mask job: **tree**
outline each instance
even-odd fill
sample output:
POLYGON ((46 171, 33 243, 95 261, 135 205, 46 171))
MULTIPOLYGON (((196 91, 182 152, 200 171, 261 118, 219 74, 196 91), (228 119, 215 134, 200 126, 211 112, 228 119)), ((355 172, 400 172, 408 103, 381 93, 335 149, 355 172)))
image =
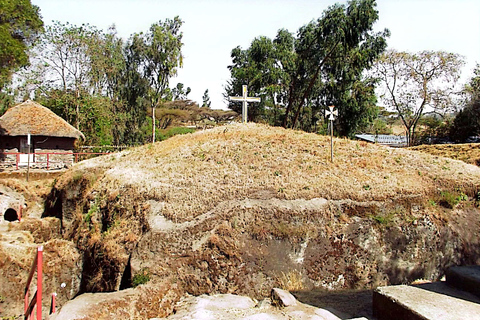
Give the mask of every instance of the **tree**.
POLYGON ((206 89, 202 97, 202 107, 210 108, 211 104, 210 98, 209 96, 208 89, 206 89))
MULTIPOLYGON (((281 124, 281 111, 285 106, 289 83, 289 73, 293 72, 292 68, 295 60, 294 43, 294 38, 292 34, 286 30, 283 29, 278 31, 277 37, 273 40, 263 36, 254 39, 249 49, 243 50, 239 47, 234 48, 231 54, 233 65, 228 67, 231 73, 231 79, 226 86, 225 99, 229 96, 240 95, 242 92, 242 86, 247 84, 250 95, 261 96, 261 102, 249 105, 248 121, 264 121, 268 122, 272 125, 277 125, 281 124)), ((241 113, 241 103, 230 103, 229 108, 238 113, 241 113)))
POLYGON ((83 25, 79 27, 68 23, 64 24, 57 21, 53 25, 47 26, 46 30, 37 49, 37 59, 41 62, 37 64, 38 69, 34 75, 36 82, 43 92, 47 92, 52 89, 59 89, 64 93, 69 95, 73 92, 73 100, 70 100, 71 103, 65 105, 64 115, 69 123, 74 124, 77 129, 81 129, 80 124, 82 115, 80 112, 80 103, 82 96, 88 93, 91 85, 91 80, 90 73, 92 69, 91 62, 91 56, 89 51, 91 42, 98 34, 98 30, 88 25, 83 25))
POLYGON ((449 106, 448 100, 455 91, 454 88, 460 75, 460 71, 463 61, 459 55, 440 51, 436 52, 430 51, 424 51, 417 53, 400 52, 393 50, 389 50, 380 57, 376 64, 376 73, 382 84, 383 92, 381 96, 385 105, 396 110, 406 129, 407 139, 409 146, 415 142, 416 127, 427 107, 434 109, 439 107, 444 108, 449 106))
MULTIPOLYGON (((308 131, 316 130, 317 122, 323 118, 325 106, 336 105, 340 111, 337 131, 341 135, 351 135, 361 126, 373 120, 377 112, 374 90, 375 82, 364 76, 364 71, 372 67, 375 60, 386 48, 386 38, 389 34, 388 29, 376 34, 372 32, 374 23, 379 18, 375 0, 352 0, 346 5, 337 4, 328 8, 318 20, 313 21, 299 29, 296 39, 288 30, 280 30, 273 41, 265 37, 256 38, 246 51, 238 47, 232 50, 233 65, 229 67, 232 79, 227 86, 227 96, 234 91, 238 92, 241 84, 248 84, 250 92, 260 94, 263 102, 251 108, 250 120, 259 120, 263 118, 273 124, 281 124, 285 127, 299 127, 308 131)), ((237 106, 231 103, 230 108, 235 111, 237 106)))
POLYGON ((477 64, 473 71, 474 74, 470 80, 466 85, 464 89, 464 91, 467 96, 467 102, 471 102, 476 100, 480 100, 480 64, 477 64))
POLYGON ((480 136, 480 99, 477 99, 458 113, 453 121, 453 125, 451 129, 450 134, 453 139, 458 142, 466 142, 469 137, 474 136, 480 136))
MULTIPOLYGON (((181 51, 183 45, 182 40, 183 33, 180 30, 183 23, 177 15, 173 20, 167 19, 163 22, 159 22, 152 25, 148 33, 135 34, 132 38, 130 43, 131 49, 138 54, 140 64, 138 70, 143 78, 149 82, 148 96, 151 109, 153 117, 155 113, 154 107, 158 107, 167 90, 170 78, 177 74, 177 68, 182 67, 183 63, 183 57, 181 51)), ((153 134, 152 139, 155 143, 155 125, 153 125, 153 134)))
POLYGON ((456 115, 450 133, 451 137, 458 142, 464 142, 471 136, 476 136, 480 135, 480 65, 477 64, 474 70, 474 74, 470 81, 465 85, 464 92, 466 96, 466 102, 467 106, 456 115))
MULTIPOLYGON (((28 52, 29 48, 33 46, 37 38, 43 31, 43 23, 40 16, 38 6, 32 5, 30 0, 0 0, 0 99, 3 105, 12 100, 6 95, 5 88, 10 83, 12 74, 20 68, 27 66, 29 62, 28 52)), ((6 106, 0 106, 2 109, 6 106)))
MULTIPOLYGON (((174 87, 171 91, 172 95, 171 99, 174 100, 186 100, 188 96, 188 95, 191 91, 191 88, 189 87, 188 86, 185 90, 184 88, 184 84, 182 83, 177 83, 176 87, 174 87)), ((167 100, 170 100, 170 97, 168 97, 167 100)))
POLYGON ((38 6, 32 5, 30 0, 0 0, 0 87, 4 87, 9 82, 12 72, 21 67, 28 65, 28 48, 32 45, 43 30, 43 23, 40 16, 38 6))

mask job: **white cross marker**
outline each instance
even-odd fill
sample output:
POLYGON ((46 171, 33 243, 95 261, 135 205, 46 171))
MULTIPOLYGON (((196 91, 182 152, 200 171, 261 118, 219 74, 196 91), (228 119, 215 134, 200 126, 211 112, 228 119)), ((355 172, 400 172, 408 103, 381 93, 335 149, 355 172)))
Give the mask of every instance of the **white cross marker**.
POLYGON ((247 85, 243 85, 242 88, 243 93, 241 97, 229 97, 231 101, 242 101, 242 121, 243 123, 247 123, 247 103, 250 102, 260 102, 261 100, 260 98, 252 97, 248 97, 247 92, 247 85))
POLYGON ((331 110, 325 110, 325 116, 329 118, 327 119, 331 121, 335 120, 335 116, 338 116, 338 110, 334 110, 334 108, 336 107, 332 106, 327 107, 331 110))
POLYGON ((331 162, 333 162, 333 121, 335 120, 335 116, 338 116, 338 110, 334 110, 335 106, 328 106, 329 110, 325 110, 325 117, 328 117, 328 120, 330 120, 331 138, 331 162))

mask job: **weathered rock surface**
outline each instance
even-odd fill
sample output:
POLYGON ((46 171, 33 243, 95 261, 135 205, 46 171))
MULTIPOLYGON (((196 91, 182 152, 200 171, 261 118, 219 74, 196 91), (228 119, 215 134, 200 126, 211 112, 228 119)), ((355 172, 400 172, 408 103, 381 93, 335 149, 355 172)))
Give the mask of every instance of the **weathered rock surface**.
POLYGON ((63 304, 58 312, 50 317, 50 320, 69 320, 80 319, 84 320, 113 319, 148 319, 157 316, 166 316, 172 313, 175 303, 180 297, 180 293, 176 285, 165 283, 156 283, 118 291, 106 293, 85 293, 80 295, 74 299, 63 304))
MULTIPOLYGON (((29 231, 8 231, 0 233, 0 285, 0 296, 4 297, 4 302, 0 307, 0 315, 10 316, 23 314, 23 296, 28 275, 38 248, 40 244, 35 243, 33 236, 29 231)), ((50 297, 53 292, 57 292, 57 301, 60 305, 71 299, 79 292, 83 260, 78 250, 72 242, 59 239, 51 239, 43 244, 43 291, 44 295, 43 306, 46 315, 50 306, 50 297), (63 282, 65 287, 60 287, 63 282)), ((30 288, 31 298, 36 289, 36 279, 35 276, 30 288)))
POLYGON ((139 316, 135 306, 137 295, 133 288, 117 292, 107 293, 85 293, 64 305, 58 313, 51 315, 49 319, 52 320, 94 319, 95 314, 101 312, 102 316, 97 319, 125 319, 138 318, 139 316))
POLYGON ((282 320, 287 319, 310 320, 341 320, 337 316, 326 310, 306 305, 299 302, 287 291, 275 288, 272 293, 277 306, 272 305, 271 300, 266 299, 258 303, 247 297, 229 294, 211 295, 213 296, 202 295, 198 297, 189 296, 183 298, 175 307, 175 314, 165 318, 171 320, 205 320, 209 319, 230 320, 242 319, 243 320, 282 320), (279 306, 279 301, 284 306, 279 306))

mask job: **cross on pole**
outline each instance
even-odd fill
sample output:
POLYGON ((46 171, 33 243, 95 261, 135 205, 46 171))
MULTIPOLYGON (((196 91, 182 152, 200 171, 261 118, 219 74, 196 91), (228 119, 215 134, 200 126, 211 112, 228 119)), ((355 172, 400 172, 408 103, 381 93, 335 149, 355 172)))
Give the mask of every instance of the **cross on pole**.
POLYGON ((331 136, 331 162, 333 162, 333 121, 335 120, 335 116, 338 116, 338 110, 334 110, 335 106, 328 106, 329 110, 325 110, 325 117, 328 117, 328 120, 330 120, 331 136))
POLYGON ((261 100, 260 98, 252 97, 248 97, 247 92, 247 85, 243 85, 242 88, 243 93, 241 97, 229 97, 231 101, 242 101, 242 121, 243 123, 247 123, 247 103, 250 102, 260 102, 261 100))

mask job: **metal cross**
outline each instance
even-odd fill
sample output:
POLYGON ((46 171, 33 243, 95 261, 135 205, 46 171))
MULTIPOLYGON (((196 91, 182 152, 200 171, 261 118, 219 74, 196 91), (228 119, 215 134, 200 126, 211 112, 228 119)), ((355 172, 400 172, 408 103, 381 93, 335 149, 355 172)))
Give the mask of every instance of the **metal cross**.
POLYGON ((336 116, 338 116, 338 110, 334 110, 335 106, 329 106, 328 108, 331 110, 325 110, 325 116, 328 117, 328 120, 333 121, 334 121, 336 116))
POLYGON ((252 97, 248 97, 247 92, 247 85, 243 85, 242 88, 243 93, 241 97, 229 97, 231 101, 242 101, 242 121, 243 123, 247 123, 247 103, 250 102, 260 102, 261 100, 260 98, 252 97))
POLYGON ((331 136, 331 162, 333 162, 333 121, 335 120, 335 116, 338 116, 338 110, 334 110, 335 106, 328 106, 329 110, 325 110, 325 117, 328 117, 328 120, 330 120, 331 136))

